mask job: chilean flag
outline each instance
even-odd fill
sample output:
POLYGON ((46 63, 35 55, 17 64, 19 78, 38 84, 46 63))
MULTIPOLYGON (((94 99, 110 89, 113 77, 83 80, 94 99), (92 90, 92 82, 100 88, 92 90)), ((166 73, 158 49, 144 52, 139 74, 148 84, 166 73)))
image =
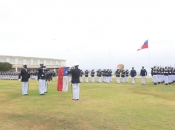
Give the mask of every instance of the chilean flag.
POLYGON ((142 46, 142 47, 137 50, 138 51, 142 49, 144 49, 148 48, 148 40, 146 40, 142 46))
POLYGON ((57 89, 58 91, 62 91, 67 92, 68 90, 68 71, 69 67, 64 67, 66 68, 59 68, 58 73, 58 78, 57 89))

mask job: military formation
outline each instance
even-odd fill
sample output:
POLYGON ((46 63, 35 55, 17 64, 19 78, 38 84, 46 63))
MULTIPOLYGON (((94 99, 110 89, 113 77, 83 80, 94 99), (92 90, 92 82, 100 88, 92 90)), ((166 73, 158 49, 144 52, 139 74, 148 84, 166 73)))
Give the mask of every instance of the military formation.
MULTIPOLYGON (((48 82, 51 81, 55 81, 55 77, 57 76, 57 73, 48 69, 42 64, 40 64, 40 68, 39 68, 35 70, 31 71, 28 69, 26 63, 21 70, 20 72, 0 72, 0 80, 18 80, 22 82, 22 95, 28 95, 28 85, 29 80, 38 80, 39 82, 39 94, 44 96, 46 92, 47 94, 48 82)), ((95 82, 95 78, 97 78, 96 81, 99 83, 103 82, 109 84, 112 80, 112 75, 114 74, 116 77, 116 83, 119 84, 120 82, 124 83, 128 83, 129 81, 129 75, 131 78, 131 83, 135 85, 135 77, 137 73, 133 66, 130 72, 127 68, 126 70, 122 69, 118 69, 113 73, 111 69, 102 69, 104 70, 98 69, 96 72, 93 68, 91 71, 85 70, 86 71, 80 70, 79 80, 81 84, 83 81, 83 76, 85 77, 85 81, 84 82, 88 83, 89 81, 89 76, 92 83, 94 83, 95 82)), ((163 83, 166 85, 171 84, 175 82, 175 68, 171 67, 157 67, 155 66, 151 68, 152 81, 155 85, 163 83)), ((140 72, 141 79, 142 81, 142 85, 146 85, 146 80, 147 72, 146 70, 143 66, 140 72)), ((68 72, 69 76, 68 78, 69 82, 72 82, 72 73, 75 68, 74 67, 70 68, 69 68, 68 72)))
POLYGON ((175 68, 171 67, 157 67, 155 66, 151 68, 152 82, 153 80, 154 85, 160 84, 163 83, 166 85, 171 84, 175 82, 175 68))
POLYGON ((0 80, 18 80, 19 72, 0 72, 0 80))
MULTIPOLYGON (((103 70, 99 69, 96 71, 95 72, 93 68, 91 71, 85 70, 83 73, 83 70, 79 70, 81 71, 80 76, 80 80, 81 84, 83 82, 83 78, 82 78, 84 74, 85 80, 86 84, 87 83, 89 79, 90 76, 90 78, 92 83, 94 83, 95 79, 96 76, 97 78, 97 82, 99 83, 103 82, 106 83, 110 83, 112 80, 112 76, 113 74, 111 69, 105 69, 103 70)), ((114 74, 115 74, 116 78, 116 83, 118 83, 119 84, 121 79, 122 79, 122 83, 129 82, 129 75, 131 76, 132 80, 132 84, 135 84, 135 77, 137 74, 133 67, 131 71, 130 70, 130 73, 128 69, 124 70, 117 69, 114 74)), ((74 69, 73 66, 72 68, 69 68, 69 73, 68 71, 69 75, 72 69, 74 69)), ((69 76, 69 82, 71 82, 71 76, 70 74, 69 76)), ((145 75, 142 72, 141 75, 145 75)), ((147 71, 146 73, 145 76, 146 74, 147 76, 147 71)), ((142 83, 145 84, 145 82, 142 83)), ((145 68, 144 70, 146 71, 145 68)))

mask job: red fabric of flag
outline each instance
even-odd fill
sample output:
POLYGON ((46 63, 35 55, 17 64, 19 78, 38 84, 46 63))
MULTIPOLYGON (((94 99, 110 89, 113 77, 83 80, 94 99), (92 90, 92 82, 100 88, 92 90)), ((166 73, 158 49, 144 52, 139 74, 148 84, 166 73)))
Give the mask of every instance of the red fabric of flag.
POLYGON ((142 46, 142 47, 137 50, 137 51, 148 48, 148 40, 146 40, 142 46))
POLYGON ((60 68, 58 71, 58 84, 57 89, 58 91, 62 91, 63 87, 63 80, 64 72, 64 68, 60 68))

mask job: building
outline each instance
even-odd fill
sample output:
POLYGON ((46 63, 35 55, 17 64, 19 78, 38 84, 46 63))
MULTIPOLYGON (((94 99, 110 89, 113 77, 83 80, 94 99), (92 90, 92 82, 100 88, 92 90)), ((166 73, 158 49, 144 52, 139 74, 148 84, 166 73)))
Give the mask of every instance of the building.
POLYGON ((0 55, 0 62, 7 62, 13 65, 12 67, 12 71, 16 71, 16 72, 21 70, 22 67, 23 69, 23 64, 27 64, 27 66, 31 71, 39 68, 41 63, 43 63, 46 67, 46 68, 55 70, 56 69, 60 68, 61 67, 66 67, 66 60, 60 59, 43 58, 31 57, 15 56, 0 55))

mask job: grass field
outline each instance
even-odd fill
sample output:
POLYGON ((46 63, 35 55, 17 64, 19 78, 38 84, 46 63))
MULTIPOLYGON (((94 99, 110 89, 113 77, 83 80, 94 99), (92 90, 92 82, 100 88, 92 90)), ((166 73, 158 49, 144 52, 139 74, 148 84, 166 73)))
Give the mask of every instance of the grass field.
POLYGON ((116 84, 113 78, 113 82, 109 84, 103 83, 81 83, 80 88, 80 101, 72 101, 72 94, 70 84, 69 85, 69 92, 60 92, 56 91, 56 82, 49 82, 48 93, 44 96, 40 96, 38 90, 38 81, 30 81, 30 88, 29 86, 28 96, 21 96, 21 83, 18 81, 8 81, 0 80, 0 130, 175 130, 175 84, 173 84, 166 86, 163 84, 154 86, 150 79, 147 79, 147 85, 141 85, 141 79, 136 79, 136 84, 131 86, 131 83, 126 83, 116 84))

